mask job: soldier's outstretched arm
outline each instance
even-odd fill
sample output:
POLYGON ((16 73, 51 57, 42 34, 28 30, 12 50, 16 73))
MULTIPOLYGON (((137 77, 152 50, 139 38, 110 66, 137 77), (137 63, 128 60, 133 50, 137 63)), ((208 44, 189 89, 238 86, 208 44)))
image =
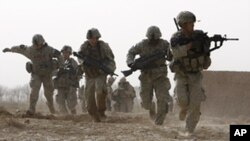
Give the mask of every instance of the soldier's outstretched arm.
POLYGON ((17 53, 21 54, 30 59, 30 55, 28 47, 24 45, 20 45, 18 46, 14 46, 10 48, 7 48, 3 49, 4 54, 6 52, 10 52, 17 53))
POLYGON ((2 53, 11 52, 11 49, 9 48, 5 48, 2 50, 4 52, 2 53))

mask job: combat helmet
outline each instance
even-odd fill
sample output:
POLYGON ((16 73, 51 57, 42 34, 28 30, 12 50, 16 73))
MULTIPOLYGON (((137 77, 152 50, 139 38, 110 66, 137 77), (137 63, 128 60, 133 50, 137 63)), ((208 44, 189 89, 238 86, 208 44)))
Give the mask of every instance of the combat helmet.
POLYGON ((86 37, 88 39, 92 39, 90 38, 96 37, 97 39, 101 37, 101 35, 99 31, 97 30, 99 29, 93 28, 92 28, 88 30, 86 37))
POLYGON ((152 39, 160 39, 160 38, 162 35, 160 30, 159 27, 155 26, 150 26, 147 30, 146 37, 151 40, 152 39))
POLYGON ((42 35, 40 34, 35 34, 32 39, 32 44, 35 45, 41 45, 45 44, 45 41, 42 35))
POLYGON ((65 52, 64 51, 71 53, 69 54, 72 54, 72 47, 71 47, 67 45, 63 46, 63 48, 61 50, 61 52, 65 52))
POLYGON ((192 12, 188 11, 181 11, 177 16, 177 22, 179 26, 181 26, 185 23, 190 22, 195 22, 196 21, 196 17, 195 16, 192 12))

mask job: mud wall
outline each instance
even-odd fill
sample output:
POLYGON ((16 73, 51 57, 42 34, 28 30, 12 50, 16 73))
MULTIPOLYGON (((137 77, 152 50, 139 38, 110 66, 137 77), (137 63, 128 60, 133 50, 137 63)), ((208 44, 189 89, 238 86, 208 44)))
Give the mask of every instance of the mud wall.
POLYGON ((228 116, 233 117, 246 116, 250 116, 250 72, 239 72, 217 71, 204 71, 204 73, 203 84, 206 92, 207 98, 205 102, 203 103, 202 108, 203 114, 207 115, 218 116, 228 116))

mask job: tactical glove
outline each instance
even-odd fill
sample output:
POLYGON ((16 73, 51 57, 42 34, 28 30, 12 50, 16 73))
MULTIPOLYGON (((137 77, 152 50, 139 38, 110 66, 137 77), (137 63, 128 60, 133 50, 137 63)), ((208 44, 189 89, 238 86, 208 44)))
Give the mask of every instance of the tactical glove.
POLYGON ((5 54, 5 52, 10 52, 12 50, 8 48, 6 48, 2 50, 5 54))

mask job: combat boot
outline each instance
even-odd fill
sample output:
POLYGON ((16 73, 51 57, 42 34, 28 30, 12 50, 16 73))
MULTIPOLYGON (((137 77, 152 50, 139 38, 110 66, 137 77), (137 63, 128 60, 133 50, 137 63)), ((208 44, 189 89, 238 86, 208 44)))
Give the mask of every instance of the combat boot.
POLYGON ((47 102, 47 105, 51 114, 55 114, 55 109, 53 103, 51 104, 47 102))
POLYGON ((29 110, 26 111, 26 115, 28 116, 32 116, 36 113, 35 112, 29 109, 29 110))
POLYGON ((99 115, 100 119, 106 120, 105 119, 108 117, 105 115, 105 111, 99 111, 99 115))
POLYGON ((192 132, 190 132, 186 130, 184 132, 180 132, 179 135, 184 137, 188 139, 190 138, 191 139, 196 139, 196 137, 194 133, 192 132))
POLYGON ((91 115, 91 116, 95 123, 96 122, 101 122, 100 118, 98 114, 94 114, 96 115, 91 115))
POLYGON ((156 102, 152 102, 151 106, 149 110, 149 115, 151 120, 155 120, 156 112, 155 108, 156 110, 155 103, 156 102))
POLYGON ((30 100, 30 103, 29 108, 26 112, 26 115, 31 116, 35 114, 36 110, 36 101, 30 100))
POLYGON ((72 115, 76 115, 76 109, 72 109, 71 112, 72 115))
POLYGON ((160 113, 162 114, 157 114, 155 120, 155 125, 162 125, 164 122, 166 115, 166 113, 160 113))

